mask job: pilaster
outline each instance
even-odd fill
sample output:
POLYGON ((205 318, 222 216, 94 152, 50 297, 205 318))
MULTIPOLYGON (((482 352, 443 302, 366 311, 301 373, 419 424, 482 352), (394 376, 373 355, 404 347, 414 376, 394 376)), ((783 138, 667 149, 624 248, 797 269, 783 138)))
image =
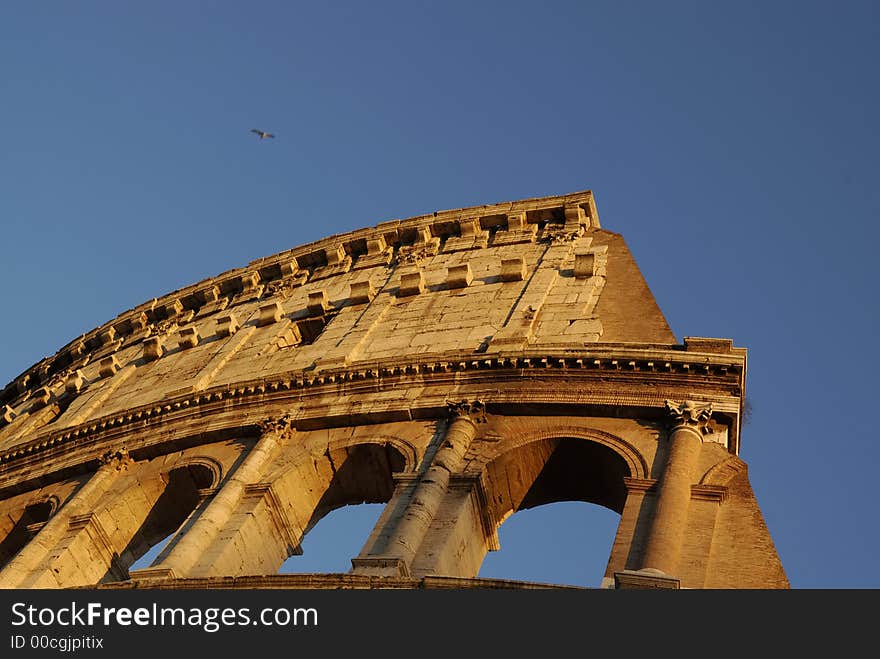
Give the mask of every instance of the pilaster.
POLYGON ((464 456, 477 433, 478 424, 485 422, 485 407, 482 401, 470 401, 447 402, 447 409, 450 419, 449 425, 428 467, 420 477, 400 515, 390 521, 394 528, 388 535, 381 554, 363 554, 352 561, 354 573, 388 576, 408 576, 414 559, 448 491, 451 476, 459 472, 464 456))

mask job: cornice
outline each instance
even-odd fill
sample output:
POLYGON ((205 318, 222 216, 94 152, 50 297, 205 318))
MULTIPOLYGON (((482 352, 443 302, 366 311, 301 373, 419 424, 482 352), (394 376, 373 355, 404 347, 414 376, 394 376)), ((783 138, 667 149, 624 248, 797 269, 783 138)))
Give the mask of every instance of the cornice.
MULTIPOLYGON (((291 371, 260 379, 247 380, 183 394, 61 429, 45 426, 38 437, 0 452, 0 472, 21 460, 30 462, 40 455, 73 446, 84 451, 110 437, 118 437, 134 430, 163 427, 167 422, 195 418, 202 419, 233 410, 245 411, 273 405, 296 405, 301 411, 291 419, 294 427, 308 429, 322 427, 321 418, 331 418, 334 412, 324 404, 309 406, 309 400, 337 394, 342 386, 347 394, 379 392, 410 387, 470 387, 487 392, 484 397, 489 412, 503 404, 506 409, 539 405, 568 408, 575 412, 589 406, 596 408, 632 408, 634 413, 650 411, 663 415, 668 392, 696 392, 719 403, 715 409, 738 422, 739 397, 744 377, 742 354, 698 354, 667 346, 661 350, 635 345, 626 348, 601 346, 581 351, 544 351, 486 354, 452 353, 373 360, 322 370, 291 371), (535 391, 517 392, 509 398, 495 383, 511 381, 537 384, 535 391), (576 383, 595 384, 589 391, 575 389, 576 383), (554 380, 560 381, 560 387, 551 386, 554 380)), ((426 394, 414 404, 422 414, 442 416, 448 402, 441 396, 436 401, 426 394)), ((396 402, 388 405, 377 422, 391 418, 412 418, 412 412, 392 414, 390 408, 410 410, 404 397, 395 397, 396 402)))

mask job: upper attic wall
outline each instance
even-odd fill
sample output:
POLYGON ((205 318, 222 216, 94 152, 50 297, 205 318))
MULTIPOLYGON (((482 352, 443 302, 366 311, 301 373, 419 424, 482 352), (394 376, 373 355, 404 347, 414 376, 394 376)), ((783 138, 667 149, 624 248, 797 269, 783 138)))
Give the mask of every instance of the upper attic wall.
POLYGON ((606 230, 598 230, 593 233, 594 245, 607 246, 609 257, 606 267, 607 273, 605 289, 597 304, 596 313, 603 321, 603 342, 670 343, 677 343, 676 339, 622 236, 606 230))
POLYGON ((592 194, 588 192, 448 211, 382 224, 288 250, 144 303, 68 344, 54 356, 32 367, 4 389, 0 398, 0 445, 17 444, 48 424, 74 425, 95 417, 190 391, 293 371, 318 371, 358 362, 425 354, 491 355, 533 349, 575 351, 601 343, 676 343, 674 338, 620 235, 601 230, 592 194))

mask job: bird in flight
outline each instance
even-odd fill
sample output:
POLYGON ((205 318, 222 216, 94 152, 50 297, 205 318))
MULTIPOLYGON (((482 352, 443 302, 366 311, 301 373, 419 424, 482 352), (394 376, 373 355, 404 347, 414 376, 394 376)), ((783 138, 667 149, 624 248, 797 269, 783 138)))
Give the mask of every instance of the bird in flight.
POLYGON ((251 129, 250 133, 251 132, 256 134, 261 138, 259 139, 274 138, 275 136, 276 135, 257 129, 251 129))

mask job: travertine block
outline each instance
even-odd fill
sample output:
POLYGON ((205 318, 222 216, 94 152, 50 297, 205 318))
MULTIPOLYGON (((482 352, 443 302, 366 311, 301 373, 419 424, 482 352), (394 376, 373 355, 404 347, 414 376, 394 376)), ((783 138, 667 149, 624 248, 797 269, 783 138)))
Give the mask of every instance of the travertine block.
POLYGON ((315 316, 323 315, 325 313, 331 308, 325 290, 322 289, 317 291, 309 293, 307 308, 310 315, 315 316))
POLYGON ((370 256, 374 256, 382 253, 386 251, 388 247, 384 236, 380 234, 366 239, 367 253, 370 256))
POLYGON ((231 313, 228 313, 221 316, 216 319, 217 329, 217 336, 224 337, 232 336, 240 327, 235 314, 231 313))
POLYGON ((498 231, 493 240, 493 246, 502 246, 525 243, 532 243, 535 241, 538 228, 536 224, 532 224, 528 223, 525 211, 507 214, 507 229, 498 231))
POLYGON ((80 392, 84 384, 85 380, 81 370, 78 369, 69 375, 65 383, 65 391, 70 394, 75 394, 80 392))
POLYGON ((507 213, 507 231, 522 231, 528 229, 529 226, 527 220, 526 212, 507 213))
POLYGON ((581 227, 589 226, 589 220, 581 203, 567 203, 564 205, 565 225, 566 230, 576 230, 581 227))
POLYGON ((199 290, 197 294, 203 305, 215 302, 219 297, 220 292, 218 286, 211 284, 199 290))
POLYGON ((161 305, 162 315, 165 318, 172 318, 180 314, 183 310, 183 306, 180 300, 175 298, 161 305))
POLYGON ((459 222, 460 237, 452 236, 447 239, 444 248, 444 252, 452 252, 466 250, 485 248, 488 241, 488 233, 480 228, 479 222, 479 218, 468 218, 459 222))
POLYGON ((261 327, 271 324, 276 323, 281 319, 282 313, 281 305, 277 302, 272 302, 272 303, 259 307, 259 314, 257 324, 261 327))
POLYGON ((0 406, 0 425, 4 425, 10 423, 17 416, 14 410, 8 405, 4 404, 5 405, 0 406))
POLYGON ((367 280, 355 283, 350 286, 349 303, 352 304, 364 304, 369 302, 374 298, 376 293, 373 285, 370 280, 367 280))
POLYGON ((335 266, 343 263, 346 258, 346 254, 343 245, 340 243, 324 250, 327 264, 327 266, 335 266))
POLYGON ((594 252, 582 251, 575 252, 575 265, 574 272, 576 278, 581 279, 592 277, 596 274, 596 260, 594 252))
POLYGON ((110 377, 120 370, 121 367, 114 354, 100 361, 100 368, 99 373, 102 378, 110 377))
POLYGON ((506 259, 502 259, 501 270, 501 277, 502 281, 521 281, 525 279, 526 273, 526 266, 524 258, 520 256, 515 258, 506 259))
POLYGON ((99 343, 101 346, 105 346, 109 344, 114 340, 116 335, 116 330, 111 326, 101 331, 98 335, 99 343))
POLYGON ((258 286, 260 282, 259 272, 253 271, 244 273, 239 276, 239 280, 242 293, 249 293, 254 291, 258 286))
POLYGON ((280 263, 280 269, 282 277, 289 277, 294 275, 299 272, 299 267, 295 259, 286 259, 280 263))
POLYGON ((447 273, 446 284, 449 289, 463 288, 469 286, 473 280, 473 275, 469 262, 465 264, 448 268, 447 273))
POLYGON ((422 270, 418 270, 402 274, 398 294, 399 298, 400 297, 422 294, 425 290, 424 275, 422 270))
POLYGON ((157 336, 153 336, 145 340, 143 346, 144 353, 143 354, 145 360, 150 361, 156 360, 164 355, 165 349, 161 337, 157 336))
POLYGON ((597 319, 580 319, 573 322, 561 332, 566 335, 579 334, 594 334, 601 335, 603 330, 601 321, 597 319))
POLYGON ((32 403, 32 409, 34 409, 45 406, 51 399, 51 391, 46 386, 38 388, 31 396, 30 399, 32 403))
POLYGON ((178 344, 181 349, 185 349, 195 347, 198 343, 200 339, 198 331, 194 325, 190 325, 180 330, 178 344))

